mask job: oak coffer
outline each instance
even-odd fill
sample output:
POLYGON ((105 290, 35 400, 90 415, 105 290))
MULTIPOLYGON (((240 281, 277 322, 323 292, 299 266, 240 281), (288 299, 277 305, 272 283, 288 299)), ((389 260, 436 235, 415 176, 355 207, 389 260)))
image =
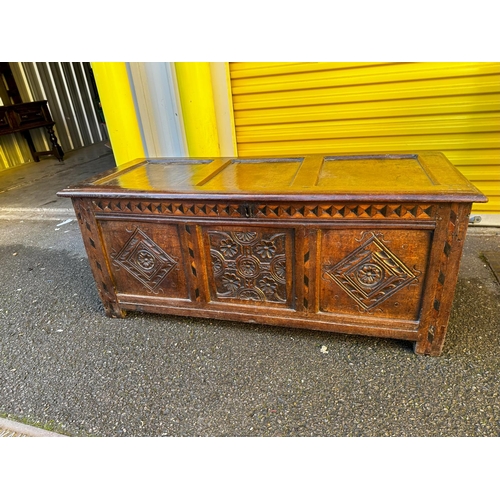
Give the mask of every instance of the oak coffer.
POLYGON ((441 153, 433 153, 346 155, 257 158, 170 158, 132 161, 57 194, 72 199, 100 297, 109 316, 122 317, 127 310, 205 317, 403 339, 415 342, 415 353, 437 355, 442 351, 472 202, 486 202, 486 197, 472 186, 441 153))

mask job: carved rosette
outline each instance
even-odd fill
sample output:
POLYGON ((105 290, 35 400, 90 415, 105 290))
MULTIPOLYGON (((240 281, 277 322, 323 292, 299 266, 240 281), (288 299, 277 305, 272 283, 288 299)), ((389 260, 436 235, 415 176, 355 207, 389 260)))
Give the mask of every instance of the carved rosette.
POLYGON ((367 287, 375 287, 383 280, 384 274, 383 268, 378 265, 373 263, 371 263, 360 266, 357 271, 357 280, 362 284, 367 287))
POLYGON ((272 233, 253 231, 208 231, 214 280, 217 298, 224 299, 234 299, 258 302, 265 302, 286 303, 286 258, 285 251, 286 235, 282 233, 272 233))
POLYGON ((113 257, 113 262, 124 269, 151 291, 156 292, 162 282, 171 271, 177 266, 177 262, 144 233, 137 227, 132 235, 115 257, 113 257))
POLYGON ((409 285, 417 279, 414 273, 395 255, 387 247, 375 234, 371 233, 369 239, 337 264, 323 264, 323 278, 332 280, 344 290, 364 311, 368 311, 375 307, 403 288, 409 285))

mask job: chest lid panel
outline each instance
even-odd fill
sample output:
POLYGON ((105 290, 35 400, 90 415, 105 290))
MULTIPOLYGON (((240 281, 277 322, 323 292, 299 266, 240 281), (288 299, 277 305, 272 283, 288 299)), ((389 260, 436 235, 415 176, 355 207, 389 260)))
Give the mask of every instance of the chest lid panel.
POLYGON ((61 192, 61 196, 100 196, 164 198, 234 199, 275 198, 346 200, 384 200, 388 198, 429 200, 438 201, 485 202, 486 198, 439 152, 408 154, 338 155, 334 156, 314 155, 295 157, 251 158, 184 158, 140 159, 121 166, 61 192))

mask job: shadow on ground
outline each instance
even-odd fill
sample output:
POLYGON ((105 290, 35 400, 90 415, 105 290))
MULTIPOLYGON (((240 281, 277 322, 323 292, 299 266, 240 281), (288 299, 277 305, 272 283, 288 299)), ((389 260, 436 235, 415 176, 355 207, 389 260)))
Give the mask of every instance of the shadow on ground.
POLYGON ((74 436, 498 436, 500 432, 500 379, 498 375, 498 333, 500 329, 499 286, 489 268, 480 259, 481 250, 499 248, 498 232, 489 237, 469 235, 443 356, 436 358, 417 356, 407 342, 220 321, 133 313, 122 320, 105 318, 75 222, 69 223, 67 232, 54 232, 55 221, 1 221, 4 236, 0 248, 1 275, 0 289, 0 413, 42 426, 50 421, 55 429, 74 436))

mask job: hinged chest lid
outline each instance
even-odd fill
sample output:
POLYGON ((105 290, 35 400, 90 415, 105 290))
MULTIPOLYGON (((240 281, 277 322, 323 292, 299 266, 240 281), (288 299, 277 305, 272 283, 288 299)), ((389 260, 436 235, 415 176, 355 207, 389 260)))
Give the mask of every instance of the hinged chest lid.
POLYGON ((472 202, 484 202, 488 199, 464 177, 447 159, 441 152, 410 154, 325 155, 308 155, 296 157, 250 158, 178 158, 140 159, 124 164, 75 186, 63 190, 59 195, 69 197, 91 197, 102 196, 122 198, 127 197, 155 199, 220 199, 247 200, 251 199, 338 200, 356 200, 377 201, 400 200, 472 202))

